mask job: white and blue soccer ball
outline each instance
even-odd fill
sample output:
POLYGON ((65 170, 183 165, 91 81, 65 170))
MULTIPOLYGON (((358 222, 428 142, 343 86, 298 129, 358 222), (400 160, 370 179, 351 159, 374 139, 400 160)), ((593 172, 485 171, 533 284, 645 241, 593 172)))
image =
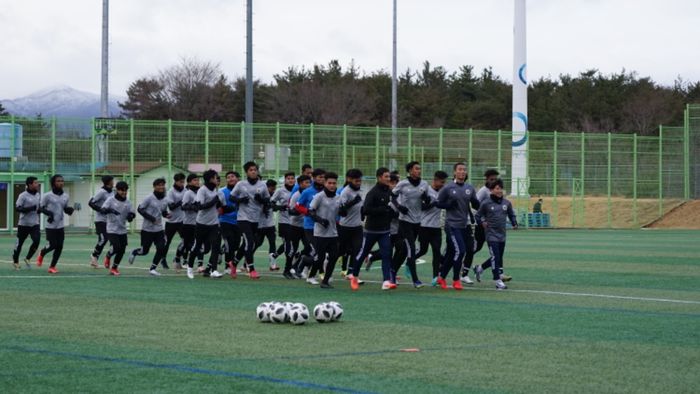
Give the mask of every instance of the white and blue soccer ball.
POLYGON ((274 323, 284 323, 288 321, 288 312, 286 307, 284 303, 276 302, 270 306, 270 321, 274 323))
POLYGON ((262 302, 264 303, 259 304, 256 309, 256 317, 262 322, 270 322, 270 303, 266 302, 262 302))
POLYGON ((306 305, 300 303, 296 303, 292 305, 289 311, 289 321, 294 325, 303 325, 308 321, 310 313, 306 305))
POLYGON ((334 312, 332 308, 326 303, 321 303, 316 305, 313 312, 315 320, 320 323, 324 323, 332 321, 334 312))
POLYGON ((337 302, 333 301, 331 301, 327 303, 328 307, 333 311, 331 321, 336 321, 341 319, 344 311, 341 304, 337 302))

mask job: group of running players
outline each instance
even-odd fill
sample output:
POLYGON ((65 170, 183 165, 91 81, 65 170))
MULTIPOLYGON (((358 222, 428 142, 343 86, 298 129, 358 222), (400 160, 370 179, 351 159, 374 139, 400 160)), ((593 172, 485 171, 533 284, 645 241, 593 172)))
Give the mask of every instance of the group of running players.
MULTIPOLYGON (((469 275, 472 270, 478 282, 485 270, 491 269, 496 288, 503 290, 511 277, 503 273, 507 221, 517 230, 517 223, 511 203, 504 197, 503 183, 495 169, 486 170, 484 185, 478 192, 468 181, 465 163, 454 163, 452 180, 445 171, 436 171, 430 183, 423 181, 420 162, 413 161, 405 165, 407 177, 401 181, 398 172, 383 167, 376 170, 376 183, 365 194, 362 190, 363 174, 359 169, 348 170, 340 188, 338 174, 304 164, 301 175, 287 172, 280 188, 273 179, 263 181, 254 162, 244 164, 244 178, 236 171, 226 172, 223 187, 219 174, 213 170, 205 171, 201 177, 195 174, 174 174, 172 187, 166 191, 166 179, 160 178, 153 180, 153 190, 134 208, 128 197, 128 184, 108 176, 102 176, 102 186, 87 204, 94 212, 97 241, 89 263, 96 268, 106 243, 111 244, 102 262, 111 275, 118 276, 120 264, 127 251, 129 224, 138 214, 143 218, 139 247, 128 252, 128 263, 133 264, 137 257, 148 255, 152 245, 155 250, 149 270, 149 275, 160 276, 158 268, 169 269, 167 253, 175 236, 180 238, 172 263, 177 271, 184 270, 191 280, 198 274, 216 279, 228 274, 233 279, 244 271, 252 279, 260 279, 255 264, 255 252, 267 240, 270 271, 279 271, 288 279, 304 279, 310 284, 332 289, 332 276, 337 261, 341 260, 341 273, 355 291, 364 283, 360 278, 362 265, 368 270, 375 261, 381 261, 383 291, 395 289, 401 277, 397 276, 405 262, 406 274, 415 288, 424 287, 416 268, 417 260, 432 249, 432 285, 448 289, 447 277, 452 270, 452 289, 459 290, 474 283, 469 275), (488 245, 489 256, 482 264, 472 265, 474 254, 488 245), (442 251, 443 231, 447 247, 442 251), (283 269, 276 261, 284 258, 283 269), (276 245, 278 234, 283 244, 276 245), (224 264, 224 274, 218 270, 224 264)), ((40 215, 44 214, 47 244, 38 254, 36 265, 41 267, 47 254, 52 253, 49 273, 55 274, 64 243, 64 216, 73 214, 61 174, 50 178, 51 190, 41 195, 37 178, 27 177, 25 190, 16 200, 16 209, 20 214, 13 262, 15 269, 20 269, 19 258, 23 243, 30 237, 32 242, 23 263, 29 268, 40 241, 40 215)))

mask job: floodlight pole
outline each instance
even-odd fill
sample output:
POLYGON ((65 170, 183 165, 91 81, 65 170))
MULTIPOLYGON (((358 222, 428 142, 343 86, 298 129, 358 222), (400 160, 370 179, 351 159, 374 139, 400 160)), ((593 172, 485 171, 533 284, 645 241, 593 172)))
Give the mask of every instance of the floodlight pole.
POLYGON ((391 108, 392 108, 391 119, 392 136, 391 145, 391 150, 390 169, 394 171, 397 167, 397 163, 396 160, 398 139, 397 136, 397 0, 393 0, 393 34, 392 57, 392 80, 391 95, 392 99, 391 108))
MULTIPOLYGON (((101 54, 101 87, 100 116, 104 118, 109 117, 108 79, 109 67, 108 47, 109 45, 109 0, 102 0, 102 31, 101 54)), ((97 143, 98 161, 103 163, 107 161, 106 142, 106 136, 100 136, 97 143)))
POLYGON ((246 3, 247 16, 246 23, 247 34, 246 39, 246 80, 245 103, 245 151, 245 161, 249 161, 253 159, 253 61, 252 32, 252 0, 247 0, 246 3))
POLYGON ((512 112, 512 149, 511 172, 511 195, 526 198, 529 194, 529 186, 527 169, 528 163, 528 122, 527 99, 527 78, 526 69, 527 65, 526 44, 526 0, 514 0, 514 40, 512 112))

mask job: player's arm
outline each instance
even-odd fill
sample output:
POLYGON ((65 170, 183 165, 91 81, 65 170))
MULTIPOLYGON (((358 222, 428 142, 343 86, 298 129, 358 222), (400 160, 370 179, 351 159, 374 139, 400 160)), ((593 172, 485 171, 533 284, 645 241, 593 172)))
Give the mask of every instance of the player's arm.
POLYGON ((508 204, 507 213, 510 220, 511 224, 514 229, 517 229, 518 227, 517 219, 511 204, 509 201, 508 204))
POLYGON ((149 201, 148 199, 138 205, 137 211, 143 218, 152 222, 156 222, 158 218, 156 218, 147 212, 147 208, 149 207, 149 201))
POLYGON ((97 202, 99 196, 103 191, 102 189, 96 193, 88 202, 88 206, 95 211, 100 212, 102 207, 97 202))

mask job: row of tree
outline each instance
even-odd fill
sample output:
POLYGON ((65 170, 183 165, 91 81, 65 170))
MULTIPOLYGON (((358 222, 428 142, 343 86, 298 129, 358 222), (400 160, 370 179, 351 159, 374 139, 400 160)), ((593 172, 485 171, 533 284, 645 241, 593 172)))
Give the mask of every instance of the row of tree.
MULTIPOLYGON (((700 82, 690 83, 678 79, 673 86, 662 86, 652 80, 627 71, 606 75, 596 70, 587 70, 576 76, 561 75, 557 78, 540 78, 529 85, 529 129, 540 131, 635 132, 643 135, 655 133, 659 124, 681 124, 685 103, 700 102, 700 82)), ((353 63, 344 68, 335 59, 326 65, 316 65, 309 69, 292 67, 275 76, 270 83, 254 82, 254 118, 256 122, 339 124, 374 126, 389 126, 391 115, 391 75, 384 71, 364 73, 353 63)), ((511 85, 488 68, 478 72, 471 66, 463 66, 454 73, 425 61, 421 70, 408 70, 398 77, 398 121, 400 126, 490 129, 511 129, 511 85)), ((160 119, 230 121, 240 122, 244 119, 245 80, 241 79, 230 81, 216 64, 184 58, 179 64, 166 69, 154 76, 141 78, 131 84, 127 92, 128 99, 120 104, 123 116, 138 119, 160 119)))

